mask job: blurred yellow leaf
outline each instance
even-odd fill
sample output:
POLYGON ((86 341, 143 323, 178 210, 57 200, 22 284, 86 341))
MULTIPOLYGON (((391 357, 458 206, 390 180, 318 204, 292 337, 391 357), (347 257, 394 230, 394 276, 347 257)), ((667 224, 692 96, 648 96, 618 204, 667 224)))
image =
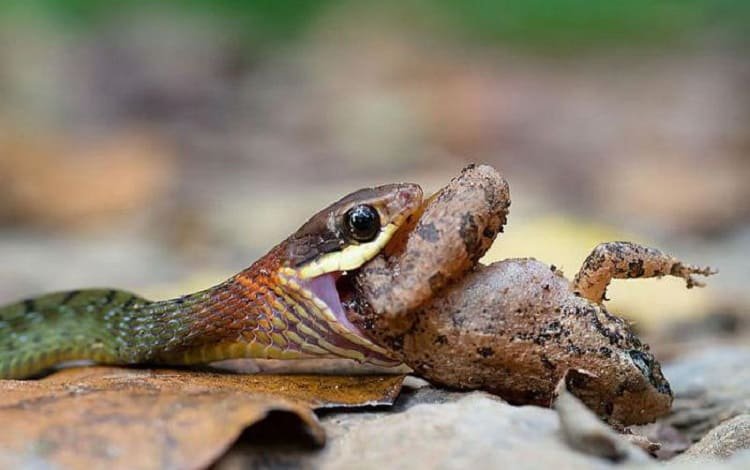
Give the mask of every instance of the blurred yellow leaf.
MULTIPOLYGON (((575 219, 559 217, 542 217, 534 219, 515 220, 509 224, 483 259, 484 264, 507 258, 533 257, 562 269, 568 279, 572 279, 592 249, 601 242, 620 240, 631 241, 665 249, 634 234, 621 232, 609 227, 575 219)), ((708 281, 709 289, 698 289, 686 290, 684 280, 666 277, 658 279, 614 280, 608 290, 608 307, 612 312, 629 318, 641 326, 652 327, 666 320, 698 315, 706 312, 711 302, 710 279, 708 281)), ((710 264, 710 260, 689 258, 685 256, 684 262, 699 264, 710 264)))

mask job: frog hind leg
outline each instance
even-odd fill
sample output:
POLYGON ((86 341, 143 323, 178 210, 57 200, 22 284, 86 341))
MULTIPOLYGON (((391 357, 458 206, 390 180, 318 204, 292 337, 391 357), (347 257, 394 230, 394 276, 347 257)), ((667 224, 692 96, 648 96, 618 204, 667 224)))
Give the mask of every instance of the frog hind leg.
POLYGON ((603 243, 597 246, 585 260, 573 283, 574 292, 592 302, 599 304, 605 300, 606 290, 612 279, 650 278, 654 277, 673 276, 682 278, 686 281, 688 289, 695 286, 702 287, 704 284, 693 277, 697 275, 709 276, 718 272, 709 267, 702 267, 686 264, 676 258, 656 249, 629 242, 618 241, 603 243))

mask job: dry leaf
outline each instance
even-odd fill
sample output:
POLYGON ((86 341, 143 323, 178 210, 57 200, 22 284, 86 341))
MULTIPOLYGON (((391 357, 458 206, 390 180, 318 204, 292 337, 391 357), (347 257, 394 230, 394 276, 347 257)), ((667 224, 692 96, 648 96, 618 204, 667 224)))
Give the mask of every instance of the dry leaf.
POLYGON ((352 406, 391 403, 399 392, 403 376, 372 376, 238 375, 191 371, 153 370, 95 367, 65 370, 39 381, 0 381, 0 465, 57 466, 68 468, 203 468, 223 454, 245 428, 264 419, 272 411, 292 413, 317 445, 325 443, 325 434, 312 409, 333 406, 352 406))

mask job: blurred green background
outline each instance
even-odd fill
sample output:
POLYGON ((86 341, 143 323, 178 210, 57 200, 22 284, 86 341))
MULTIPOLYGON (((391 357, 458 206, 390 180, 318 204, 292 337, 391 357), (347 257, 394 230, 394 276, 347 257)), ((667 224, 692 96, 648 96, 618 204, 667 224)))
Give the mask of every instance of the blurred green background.
POLYGON ((0 3, 0 260, 0 303, 44 291, 87 286, 115 286, 159 296, 205 287, 246 266, 330 201, 359 187, 407 179, 434 191, 469 162, 491 163, 509 179, 513 196, 511 223, 488 257, 533 256, 562 267, 571 277, 594 244, 613 238, 635 239, 665 248, 689 261, 721 268, 707 290, 686 292, 678 281, 619 283, 611 293, 614 309, 651 326, 678 316, 747 311, 750 237, 750 86, 750 3, 737 0, 590 2, 582 0, 357 2, 353 1, 139 1, 50 0, 0 3))

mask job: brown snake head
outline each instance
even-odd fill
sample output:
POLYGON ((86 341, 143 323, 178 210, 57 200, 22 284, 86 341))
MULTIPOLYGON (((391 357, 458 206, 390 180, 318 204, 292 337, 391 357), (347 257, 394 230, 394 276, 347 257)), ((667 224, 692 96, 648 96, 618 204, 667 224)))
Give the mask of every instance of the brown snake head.
POLYGON ((346 196, 313 216, 304 225, 288 238, 287 266, 295 271, 295 275, 302 279, 310 279, 333 272, 342 272, 355 270, 378 254, 391 239, 393 235, 422 206, 422 190, 417 184, 402 183, 362 189, 346 196))
POLYGON ((356 270, 381 252, 400 228, 409 225, 418 214, 422 204, 422 189, 416 184, 401 183, 363 189, 348 195, 316 214, 276 249, 281 262, 277 272, 278 284, 294 297, 304 299, 305 313, 313 315, 316 322, 333 331, 342 340, 336 349, 336 355, 362 360, 374 353, 381 356, 388 356, 387 351, 371 342, 361 331, 348 320, 342 303, 352 292, 347 275, 356 270))

